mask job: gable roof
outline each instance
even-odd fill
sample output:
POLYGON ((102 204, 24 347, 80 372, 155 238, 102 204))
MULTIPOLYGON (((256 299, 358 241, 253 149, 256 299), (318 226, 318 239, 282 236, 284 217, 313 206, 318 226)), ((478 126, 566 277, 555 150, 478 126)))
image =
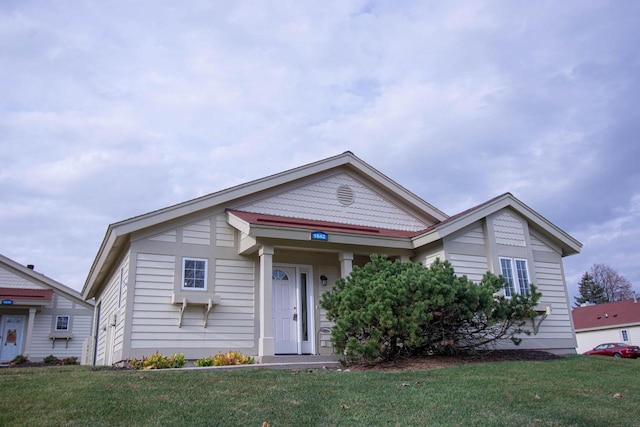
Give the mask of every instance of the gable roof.
POLYGON ((396 195, 410 206, 437 222, 447 219, 447 215, 369 165, 348 151, 339 155, 262 178, 158 210, 109 225, 97 254, 91 267, 82 292, 84 299, 93 298, 111 267, 128 244, 131 233, 244 197, 264 191, 334 169, 343 168, 358 173, 382 188, 396 195))
POLYGON ((640 325, 640 303, 635 299, 628 300, 587 306, 575 308, 572 311, 573 320, 576 331, 582 330, 582 331, 614 328, 623 326, 640 325))
POLYGON ((522 202, 510 193, 505 193, 483 203, 441 221, 429 227, 422 233, 414 239, 416 246, 421 246, 441 239, 463 228, 504 208, 509 207, 526 219, 534 229, 538 230, 558 245, 562 251, 562 256, 574 255, 580 252, 582 244, 538 213, 522 202))
POLYGON ((17 275, 25 277, 43 287, 43 292, 36 289, 2 288, 0 294, 8 296, 10 294, 14 296, 18 299, 22 297, 32 300, 36 300, 44 298, 51 291, 57 291, 76 301, 85 305, 91 306, 93 304, 84 300, 79 292, 67 286, 31 269, 26 267, 7 257, 0 254, 0 264, 17 275))

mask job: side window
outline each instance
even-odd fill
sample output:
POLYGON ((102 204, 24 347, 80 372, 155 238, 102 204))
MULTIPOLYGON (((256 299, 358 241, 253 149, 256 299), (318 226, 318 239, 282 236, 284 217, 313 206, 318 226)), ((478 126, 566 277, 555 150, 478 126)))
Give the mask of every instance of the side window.
POLYGON ((58 315, 60 316, 56 316, 56 320, 55 329, 57 331, 69 331, 70 321, 70 316, 66 315, 58 315))
POLYGON ((509 298, 516 294, 522 294, 526 295, 530 294, 530 286, 527 262, 527 260, 523 259, 506 258, 500 257, 501 274, 506 279, 505 290, 505 296, 509 298))
POLYGON ((629 342, 629 335, 627 330, 621 330, 621 337, 623 342, 629 342))
POLYGON ((119 274, 118 293, 118 297, 117 308, 121 308, 122 303, 122 299, 123 281, 124 283, 123 276, 123 268, 120 268, 119 274))
POLYGON ((193 290, 207 290, 207 259, 183 258, 183 272, 182 289, 193 290))

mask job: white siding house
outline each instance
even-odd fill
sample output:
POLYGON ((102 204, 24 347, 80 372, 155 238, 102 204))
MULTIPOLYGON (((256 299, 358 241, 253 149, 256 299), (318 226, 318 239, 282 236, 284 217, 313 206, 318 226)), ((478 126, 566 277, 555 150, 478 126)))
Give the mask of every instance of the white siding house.
MULTIPOLYGON (((576 351, 561 257, 578 253, 582 245, 508 193, 450 218, 349 152, 110 225, 84 285, 83 298, 95 298, 95 364, 110 364, 159 352, 166 354, 182 351, 189 360, 209 356, 218 351, 238 350, 265 360, 284 354, 332 354, 330 324, 319 304, 321 296, 338 278, 348 276, 354 265, 363 265, 373 252, 429 265, 437 258, 450 260, 458 273, 478 282, 486 271, 502 274, 510 267, 516 281, 538 283, 544 297, 540 310, 546 319, 521 346, 561 353, 576 351)), ((526 291, 526 286, 516 282, 511 292, 526 291)))
POLYGON ((575 327, 578 353, 583 353, 603 343, 625 343, 629 345, 640 345, 640 305, 636 296, 629 300, 580 307, 572 309, 572 315, 575 327))
POLYGON ((32 266, 25 267, 4 256, 0 255, 0 329, 0 362, 9 362, 20 354, 32 361, 40 361, 50 354, 60 359, 76 357, 79 362, 88 363, 93 361, 83 360, 85 342, 91 335, 93 305, 83 300, 78 292, 35 271, 32 266))

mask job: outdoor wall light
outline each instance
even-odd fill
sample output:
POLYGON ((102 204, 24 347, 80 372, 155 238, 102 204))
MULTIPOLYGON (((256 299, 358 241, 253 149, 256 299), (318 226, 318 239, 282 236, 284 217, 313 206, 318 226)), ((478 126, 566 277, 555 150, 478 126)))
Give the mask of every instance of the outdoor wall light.
POLYGON ((322 285, 323 286, 327 286, 328 280, 328 279, 325 275, 321 275, 320 278, 322 285))

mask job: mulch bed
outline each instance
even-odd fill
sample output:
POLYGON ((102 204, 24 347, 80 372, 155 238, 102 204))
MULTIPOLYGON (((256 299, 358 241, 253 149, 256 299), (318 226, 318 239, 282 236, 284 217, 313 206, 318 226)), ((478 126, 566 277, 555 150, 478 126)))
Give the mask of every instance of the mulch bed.
POLYGON ((403 358, 397 360, 372 364, 355 364, 348 367, 351 370, 374 370, 393 371, 430 369, 442 367, 468 364, 473 363, 480 363, 510 361, 542 361, 562 359, 564 356, 557 355, 543 351, 525 350, 492 350, 490 351, 479 351, 448 356, 436 355, 431 356, 403 358))

